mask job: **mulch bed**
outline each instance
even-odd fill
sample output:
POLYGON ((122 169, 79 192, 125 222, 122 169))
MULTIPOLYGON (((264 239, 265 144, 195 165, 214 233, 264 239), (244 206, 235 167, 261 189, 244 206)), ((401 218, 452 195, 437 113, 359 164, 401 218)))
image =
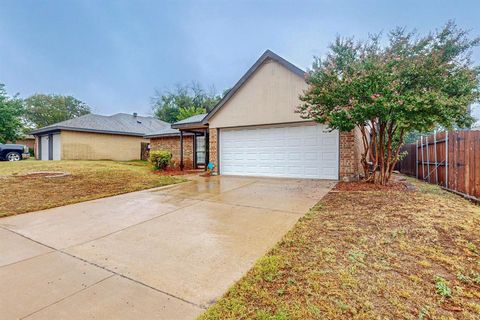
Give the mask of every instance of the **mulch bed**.
POLYGON ((403 181, 396 181, 392 182, 387 185, 382 185, 364 182, 338 182, 334 189, 336 191, 349 191, 347 192, 356 191, 398 191, 407 190, 407 184, 403 181))
POLYGON ((178 176, 187 175, 204 173, 204 170, 200 169, 188 169, 183 170, 183 171, 177 168, 168 168, 164 170, 155 171, 154 173, 161 176, 178 176))

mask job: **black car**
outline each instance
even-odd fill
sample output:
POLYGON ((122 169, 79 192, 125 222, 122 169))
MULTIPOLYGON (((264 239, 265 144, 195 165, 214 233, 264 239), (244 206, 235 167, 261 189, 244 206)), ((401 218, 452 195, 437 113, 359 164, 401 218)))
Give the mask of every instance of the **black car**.
POLYGON ((24 145, 14 144, 1 144, 0 142, 0 160, 14 161, 18 161, 20 160, 29 158, 29 149, 28 147, 24 145))

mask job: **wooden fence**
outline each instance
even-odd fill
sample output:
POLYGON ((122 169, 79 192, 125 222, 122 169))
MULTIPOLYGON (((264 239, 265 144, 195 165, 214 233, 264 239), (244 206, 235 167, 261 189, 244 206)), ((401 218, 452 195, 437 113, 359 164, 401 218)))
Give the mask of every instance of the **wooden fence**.
POLYGON ((416 144, 409 144, 402 147, 401 152, 406 151, 407 155, 398 164, 398 170, 403 173, 431 183, 434 183, 456 192, 479 199, 480 197, 480 131, 456 131, 442 132, 427 136, 423 136, 418 140, 416 144))

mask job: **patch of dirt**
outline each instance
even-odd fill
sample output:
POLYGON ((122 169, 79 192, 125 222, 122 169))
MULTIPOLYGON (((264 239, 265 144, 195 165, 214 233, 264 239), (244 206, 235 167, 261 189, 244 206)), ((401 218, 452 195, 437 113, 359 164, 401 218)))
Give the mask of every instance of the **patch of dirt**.
POLYGON ((48 172, 42 171, 40 172, 32 172, 21 174, 13 175, 14 177, 24 179, 28 179, 47 178, 60 178, 70 176, 70 173, 64 172, 48 172))

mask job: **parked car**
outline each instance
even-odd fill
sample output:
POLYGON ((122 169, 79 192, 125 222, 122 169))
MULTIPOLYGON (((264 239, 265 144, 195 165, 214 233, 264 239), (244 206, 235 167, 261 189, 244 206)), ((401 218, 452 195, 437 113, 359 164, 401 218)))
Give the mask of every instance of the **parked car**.
POLYGON ((29 158, 29 149, 26 145, 14 144, 0 144, 0 160, 14 161, 18 161, 20 160, 29 158))

